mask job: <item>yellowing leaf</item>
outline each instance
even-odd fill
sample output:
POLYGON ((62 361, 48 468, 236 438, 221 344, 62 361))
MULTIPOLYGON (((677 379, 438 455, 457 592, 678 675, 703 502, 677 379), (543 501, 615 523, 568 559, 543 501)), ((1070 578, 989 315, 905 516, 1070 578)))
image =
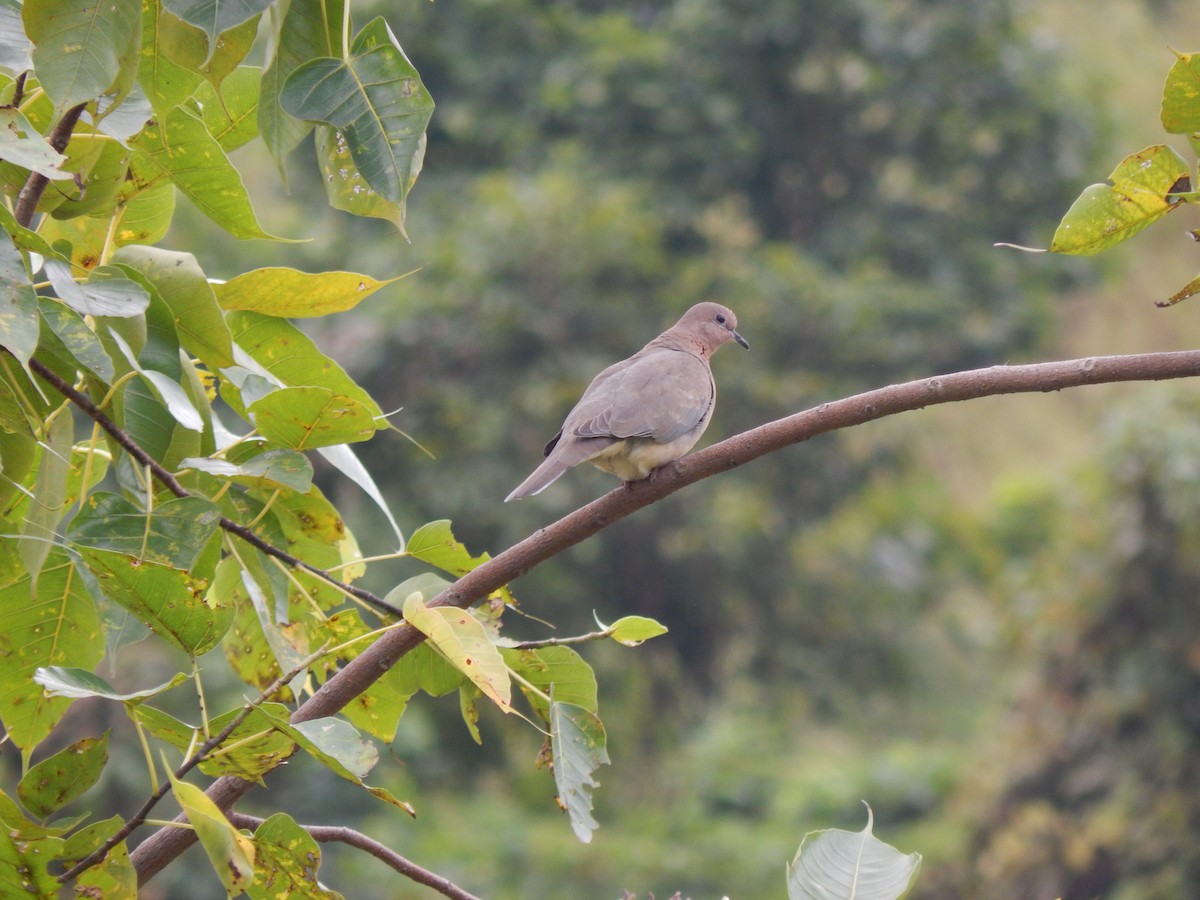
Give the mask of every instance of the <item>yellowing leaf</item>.
POLYGON ((427 636, 431 644, 448 661, 467 676, 475 686, 505 712, 511 711, 511 687, 508 669, 500 652, 488 638, 483 626, 469 611, 451 607, 427 607, 419 592, 414 592, 404 602, 403 611, 406 621, 427 636))
POLYGON ((197 786, 177 780, 169 772, 173 793, 192 825, 219 878, 231 896, 241 893, 251 884, 254 874, 255 849, 253 841, 238 832, 214 803, 197 786))
POLYGON ((380 288, 395 282, 400 278, 379 281, 364 275, 339 271, 310 274, 293 269, 272 267, 253 270, 214 287, 218 301, 223 309, 251 310, 268 315, 292 318, 319 316, 350 309, 380 288))

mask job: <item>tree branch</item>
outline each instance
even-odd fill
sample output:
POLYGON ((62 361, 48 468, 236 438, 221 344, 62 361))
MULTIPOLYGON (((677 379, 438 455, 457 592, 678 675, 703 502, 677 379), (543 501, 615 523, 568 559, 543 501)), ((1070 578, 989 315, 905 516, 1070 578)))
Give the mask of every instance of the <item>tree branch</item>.
MULTIPOLYGON (((50 181, 46 176, 36 172, 30 174, 20 190, 14 210, 14 219, 22 226, 28 228, 38 203, 42 197, 50 181)), ((60 154, 67 146, 74 129, 87 104, 81 103, 65 111, 63 115, 48 135, 47 140, 51 147, 60 154)), ((24 82, 23 77, 17 88, 23 88, 24 82)))
MULTIPOLYGON (((741 433, 686 457, 649 479, 616 489, 537 532, 461 577, 430 602, 431 606, 468 607, 548 559, 632 513, 702 479, 730 470, 767 454, 826 433, 934 405, 1005 394, 1047 392, 1095 384, 1173 379, 1200 376, 1200 351, 1175 352, 1089 358, 1015 366, 999 366, 931 377, 881 388, 824 404, 741 433)), ((291 716, 294 723, 335 714, 378 679, 404 655, 424 640, 424 635, 407 624, 386 633, 330 679, 291 716)), ((141 882, 147 881, 195 841, 192 831, 165 827, 138 846, 130 856, 141 882)), ((253 784, 227 775, 212 784, 207 794, 224 810, 249 791, 253 784)))
MULTIPOLYGON (((300 825, 317 842, 340 842, 363 850, 379 859, 397 872, 416 882, 429 887, 454 900, 481 900, 447 879, 420 866, 373 839, 351 828, 339 826, 300 825)), ((255 830, 266 820, 258 817, 235 812, 228 815, 229 820, 235 827, 255 830)))

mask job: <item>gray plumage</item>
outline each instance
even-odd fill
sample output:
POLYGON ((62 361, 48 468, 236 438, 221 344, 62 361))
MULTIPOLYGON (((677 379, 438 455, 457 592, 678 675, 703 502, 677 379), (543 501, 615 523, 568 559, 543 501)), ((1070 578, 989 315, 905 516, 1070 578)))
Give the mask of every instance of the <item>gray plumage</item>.
POLYGON ((586 461, 629 482, 646 478, 656 469, 681 457, 698 441, 710 421, 715 402, 715 385, 710 366, 711 354, 732 340, 749 349, 747 341, 736 331, 736 317, 727 307, 706 301, 691 307, 674 326, 654 339, 635 355, 604 370, 592 381, 575 407, 570 411, 560 432, 546 445, 544 462, 506 498, 506 502, 539 493, 571 467, 586 461))

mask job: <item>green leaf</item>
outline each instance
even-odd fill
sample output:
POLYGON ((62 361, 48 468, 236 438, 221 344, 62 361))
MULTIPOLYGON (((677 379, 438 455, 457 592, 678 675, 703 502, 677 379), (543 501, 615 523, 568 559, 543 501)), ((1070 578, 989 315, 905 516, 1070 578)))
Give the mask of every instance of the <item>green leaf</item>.
MULTIPOLYGON (((261 709, 255 709, 231 734, 224 744, 228 751, 219 748, 198 767, 209 776, 232 775, 254 781, 260 781, 262 775, 274 769, 295 750, 295 744, 289 737, 279 732, 261 709)), ((235 709, 210 721, 210 733, 216 734, 223 730, 241 709, 235 709)), ((289 710, 281 704, 263 704, 276 716, 286 716, 289 710)))
POLYGON ((131 152, 118 141, 108 136, 91 134, 75 134, 66 150, 69 160, 66 168, 69 173, 78 173, 79 184, 73 180, 50 187, 63 195, 62 201, 57 204, 52 214, 57 219, 67 219, 88 215, 107 218, 117 206, 119 192, 124 186, 131 152))
POLYGON ((66 501, 71 452, 74 438, 73 418, 68 414, 59 414, 49 423, 43 451, 33 486, 32 501, 21 526, 20 557, 26 571, 36 579, 53 546, 58 543, 57 528, 66 511, 66 501))
POLYGON ((637 646, 649 639, 667 633, 668 629, 660 623, 653 619, 639 616, 626 616, 613 623, 611 637, 618 642, 627 646, 637 646))
POLYGON ((273 28, 268 53, 268 64, 262 75, 260 104, 258 109, 259 129, 264 141, 276 163, 286 188, 287 182, 285 159, 312 128, 311 123, 300 121, 285 112, 279 102, 279 95, 286 80, 299 65, 313 58, 334 56, 341 45, 344 0, 330 0, 320 4, 299 2, 286 4, 284 14, 272 17, 273 28))
POLYGON ((602 723, 593 712, 570 703, 551 702, 550 712, 551 744, 554 763, 554 774, 560 801, 565 806, 577 839, 588 844, 598 824, 591 815, 593 789, 599 786, 592 776, 598 766, 611 763, 606 748, 606 737, 602 723))
POLYGON ((82 284, 76 282, 69 264, 60 260, 45 260, 44 270, 60 299, 81 315, 124 318, 138 316, 145 312, 149 304, 149 296, 143 288, 111 269, 102 270, 93 281, 91 272, 88 281, 82 284))
MULTIPOLYGON (((269 703, 251 713, 199 766, 202 772, 211 776, 228 774, 256 781, 265 773, 276 767, 294 751, 294 741, 276 729, 274 717, 287 715, 287 708, 281 704, 269 703)), ((144 705, 128 708, 129 714, 156 738, 185 754, 195 751, 201 741, 199 728, 182 722, 159 709, 144 705)), ((209 734, 219 734, 240 711, 236 708, 209 721, 209 734)))
POLYGON ((196 786, 178 780, 168 771, 175 798, 188 818, 215 871, 231 897, 242 893, 253 882, 255 853, 253 841, 238 832, 229 822, 217 806, 196 786))
POLYGON ((80 103, 94 100, 125 78, 137 64, 141 10, 139 0, 114 0, 101 4, 86 0, 24 0, 22 16, 27 34, 34 44, 33 61, 40 85, 53 100, 58 113, 80 103))
POLYGON ((71 179, 73 174, 62 169, 67 157, 52 148, 16 108, 0 108, 0 158, 30 171, 38 173, 48 179, 71 179))
POLYGON ((220 82, 219 93, 209 82, 201 85, 195 96, 205 127, 227 154, 248 143, 258 136, 257 110, 260 90, 261 70, 251 66, 238 66, 230 75, 220 82))
POLYGON ((251 310, 268 315, 292 318, 322 316, 350 309, 379 289, 400 280, 403 276, 381 281, 360 274, 336 271, 311 274, 288 268, 264 268, 250 271, 214 288, 220 307, 226 310, 251 310))
POLYGON ((219 528, 220 511, 209 500, 199 497, 177 498, 158 505, 149 514, 119 494, 96 492, 89 496, 71 525, 69 533, 72 541, 80 545, 126 554, 139 560, 156 562, 182 569, 194 568, 219 528))
POLYGON ((21 6, 19 0, 4 0, 0 5, 0 68, 5 68, 12 72, 22 72, 32 67, 32 44, 26 35, 21 18, 21 6))
MULTIPOLYGON (((597 686, 596 677, 590 665, 572 648, 563 646, 550 646, 536 649, 501 648, 500 652, 507 664, 527 682, 547 694, 552 694, 555 700, 574 705, 594 713, 598 711, 597 686)), ((548 720, 549 706, 544 698, 521 685, 526 697, 542 717, 548 720)))
MULTIPOLYGON (((337 571, 343 580, 352 581, 365 571, 358 545, 338 511, 315 486, 303 494, 287 494, 276 497, 271 510, 284 535, 289 552, 310 564, 328 571, 337 571)), ((341 592, 318 579, 307 579, 304 585, 306 593, 301 595, 295 585, 291 586, 290 603, 299 610, 313 603, 323 609, 341 605, 345 599, 341 592)))
MULTIPOLYGON (((81 874, 75 882, 78 897, 135 897, 137 889, 137 875, 130 862, 126 843, 122 841, 110 850, 103 861, 91 867, 81 874)), ((62 857, 65 865, 70 865, 84 858, 97 849, 122 826, 123 821, 119 815, 87 825, 72 833, 65 843, 62 857)))
POLYGON ((257 16, 270 5, 271 0, 163 0, 163 6, 179 18, 203 31, 206 37, 210 56, 217 46, 217 37, 257 16))
POLYGON ((113 262, 134 269, 148 281, 170 309, 181 345, 191 354, 202 360, 212 372, 233 364, 232 337, 218 305, 216 295, 193 254, 140 245, 122 247, 113 256, 113 262))
POLYGON ((1167 76, 1162 99, 1161 120, 1165 131, 1176 134, 1192 134, 1200 131, 1200 56, 1193 54, 1176 53, 1177 58, 1167 76))
POLYGON ((403 603, 404 620, 427 636, 432 646, 504 712, 511 712, 511 685, 508 669, 500 652, 489 639, 483 626, 469 611, 451 607, 427 607, 418 592, 413 592, 403 603))
POLYGON ((370 742, 362 740, 355 729, 348 722, 332 717, 320 718, 292 725, 284 716, 270 716, 276 728, 296 741, 304 750, 339 776, 366 789, 371 794, 414 815, 411 805, 393 797, 387 790, 367 785, 361 780, 378 762, 378 751, 370 742))
POLYGON ((202 120, 183 107, 175 107, 154 126, 145 130, 130 143, 138 152, 132 160, 133 175, 149 185, 159 177, 168 177, 196 207, 218 225, 237 238, 283 240, 264 231, 257 221, 241 175, 229 160, 219 143, 207 130, 202 120))
POLYGON ((1128 157, 1110 174, 1110 183, 1091 185, 1081 194, 1060 222, 1050 245, 1051 252, 1089 255, 1124 241, 1181 204, 1169 194, 1190 190, 1189 166, 1178 153, 1166 145, 1155 145, 1128 157))
POLYGON ((142 42, 138 75, 138 82, 143 88, 156 115, 162 117, 189 97, 201 82, 201 77, 194 69, 181 65, 169 56, 166 50, 169 40, 160 38, 160 31, 167 32, 178 19, 165 11, 162 5, 156 2, 146 2, 142 8, 142 42))
POLYGON ((37 314, 37 299, 28 273, 20 253, 10 240, 0 239, 0 344, 18 360, 23 368, 27 368, 29 359, 37 348, 39 333, 39 320, 37 314))
POLYGON ((44 819, 86 791, 97 782, 107 763, 109 731, 100 738, 84 738, 56 753, 29 769, 18 783, 17 792, 21 802, 35 816, 44 819))
POLYGON ((830 897, 853 897, 857 900, 896 900, 906 894, 911 886, 921 861, 920 854, 905 855, 874 837, 872 833, 873 816, 868 806, 868 822, 863 832, 855 833, 834 829, 812 832, 806 835, 787 873, 788 900, 823 900, 830 897))
POLYGON ((69 700, 49 697, 33 678, 40 667, 68 664, 84 667, 95 666, 104 655, 104 646, 99 617, 83 580, 66 554, 55 548, 44 565, 34 588, 28 573, 0 589, 0 680, 6 687, 0 694, 0 716, 11 740, 19 747, 28 750, 40 743, 67 710, 69 700))
POLYGON ((392 203, 403 204, 415 176, 414 162, 433 111, 433 101, 383 18, 376 18, 366 25, 354 39, 349 60, 325 57, 308 61, 289 76, 279 98, 286 112, 301 119, 324 122, 342 133, 357 168, 370 187, 392 203))
POLYGON ((354 382, 337 363, 322 353, 306 335, 293 325, 281 319, 245 311, 233 311, 226 316, 234 341, 281 386, 290 387, 308 386, 326 388, 333 394, 348 397, 369 410, 372 417, 383 423, 383 412, 369 394, 354 382))
POLYGON ((251 900, 277 900, 284 897, 298 900, 342 900, 341 895, 322 887, 318 879, 321 856, 318 843, 287 814, 277 813, 267 818, 254 832, 254 842, 256 849, 254 883, 245 889, 251 900))
POLYGON ((0 896, 27 898, 31 900, 54 900, 59 896, 57 879, 47 870, 63 853, 64 842, 56 833, 55 829, 45 828, 28 821, 20 812, 13 801, 0 792, 0 818, 4 826, 0 831, 0 896))
MULTIPOLYGON (((391 222, 405 238, 406 207, 404 203, 390 201, 367 183, 353 159, 348 143, 338 130, 321 124, 314 131, 315 150, 328 201, 331 207, 357 216, 377 218, 391 222)), ((423 140, 419 144, 413 167, 414 173, 419 174, 425 145, 423 140)))
POLYGON ((64 349, 83 371, 96 378, 105 385, 111 384, 114 377, 113 362, 104 349, 96 333, 90 328, 79 314, 62 303, 52 299, 38 297, 38 309, 41 319, 62 344, 64 349))
POLYGON ((131 706, 135 706, 191 679, 186 673, 178 673, 168 681, 151 688, 127 693, 119 692, 101 677, 86 670, 70 667, 51 666, 37 669, 35 681, 44 687, 49 695, 76 699, 95 697, 124 703, 131 706))
POLYGON ((313 471, 311 462, 301 453, 283 449, 273 449, 236 464, 224 459, 210 458, 188 458, 181 461, 179 469, 190 468, 223 478, 227 478, 245 486, 265 488, 285 487, 300 493, 306 492, 312 484, 313 471))
POLYGON ((248 407, 258 431, 274 443, 299 450, 369 440, 380 427, 371 410, 351 397, 336 393, 326 388, 305 386, 281 388, 266 395, 248 407))
POLYGON ((450 520, 436 520, 421 526, 411 536, 405 548, 406 554, 457 576, 464 575, 491 558, 486 552, 472 558, 466 547, 453 536, 450 520))
POLYGON ((158 38, 163 52, 183 68, 200 74, 214 87, 220 86, 224 79, 236 70, 248 54, 257 33, 258 19, 256 15, 221 34, 215 45, 207 40, 203 29, 185 21, 173 14, 168 14, 159 21, 158 38))

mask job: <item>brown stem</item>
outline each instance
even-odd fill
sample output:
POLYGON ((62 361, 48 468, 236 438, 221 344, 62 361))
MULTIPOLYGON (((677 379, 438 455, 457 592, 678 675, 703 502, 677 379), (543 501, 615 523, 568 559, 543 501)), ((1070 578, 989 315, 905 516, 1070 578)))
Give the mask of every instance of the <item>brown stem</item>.
MULTIPOLYGON (((1175 352, 1081 359, 1016 366, 998 366, 932 377, 881 388, 825 404, 746 431, 682 459, 653 478, 619 488, 547 526, 460 578, 430 602, 430 606, 469 606, 563 550, 582 541, 637 510, 702 479, 732 469, 764 455, 829 432, 929 406, 1003 394, 1047 392, 1094 384, 1171 379, 1200 376, 1200 351, 1175 352)), ((382 676, 400 658, 424 640, 424 635, 406 624, 385 634, 337 673, 292 715, 293 723, 333 715, 382 676)), ((183 852, 196 839, 190 830, 162 828, 130 854, 140 882, 145 882, 183 852)), ((211 784, 207 794, 224 810, 249 791, 253 784, 227 775, 211 784)))
MULTIPOLYGON (((20 190, 14 210, 14 217, 19 225, 29 228, 35 210, 49 183, 49 179, 38 173, 31 173, 20 190)), ((56 124, 47 137, 47 141, 55 151, 62 153, 66 148, 75 127, 87 104, 81 103, 67 110, 56 124)))
MULTIPOLYGON (((416 882, 429 887, 454 900, 481 900, 447 879, 420 866, 373 839, 351 828, 339 826, 300 825, 317 842, 340 842, 368 852, 401 874, 416 882)), ((266 820, 258 817, 239 813, 230 813, 228 819, 235 827, 254 830, 266 820)))
MULTIPOLYGON (((192 496, 170 472, 148 454, 122 429, 102 412, 88 396, 79 391, 34 357, 29 362, 29 368, 91 418, 143 467, 148 468, 159 482, 177 497, 184 498, 192 496)), ((222 529, 239 537, 265 554, 274 557, 295 568, 299 568, 317 576, 337 588, 397 618, 402 618, 401 612, 371 592, 340 581, 327 572, 285 552, 262 538, 246 527, 223 516, 218 521, 222 529)))

